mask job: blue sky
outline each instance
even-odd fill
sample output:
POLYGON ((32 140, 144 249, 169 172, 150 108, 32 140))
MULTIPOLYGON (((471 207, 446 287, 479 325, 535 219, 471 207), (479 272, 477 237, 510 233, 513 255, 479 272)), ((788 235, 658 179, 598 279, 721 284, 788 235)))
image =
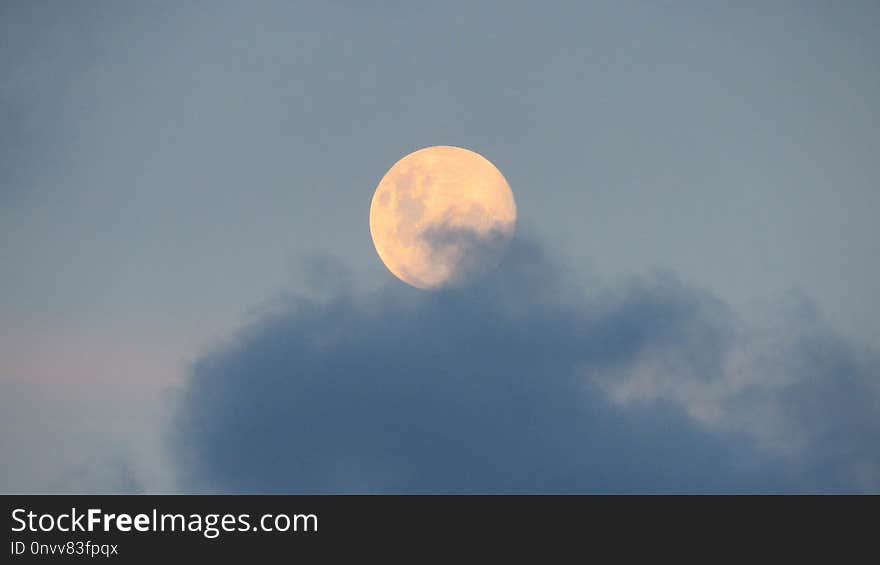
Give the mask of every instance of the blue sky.
MULTIPOLYGON (((387 303, 391 317, 412 300, 432 312, 431 300, 471 300, 489 313, 500 311, 491 280, 456 297, 412 295, 385 270, 372 248, 367 227, 369 201, 378 179, 402 155, 426 145, 451 144, 478 150, 502 170, 517 198, 523 244, 540 247, 546 271, 566 282, 566 316, 543 308, 556 298, 544 283, 520 299, 527 314, 467 369, 525 391, 527 375, 505 373, 504 339, 528 341, 528 328, 545 323, 564 342, 571 324, 593 327, 577 341, 580 355, 536 345, 535 357, 554 369, 546 378, 578 381, 591 412, 569 414, 569 425, 612 424, 613 455, 586 431, 564 435, 564 468, 584 471, 543 481, 546 490, 682 490, 685 468, 695 489, 876 490, 877 366, 880 272, 876 218, 880 205, 880 68, 876 30, 880 12, 873 2, 607 3, 468 2, 431 4, 273 3, 5 2, 0 9, 0 402, 3 421, 0 448, 14 455, 0 475, 2 491, 261 489, 217 468, 224 455, 212 434, 175 433, 174 423, 192 417, 214 430, 227 430, 268 399, 223 410, 198 398, 211 389, 219 402, 241 396, 242 378, 295 407, 309 359, 267 345, 295 341, 323 324, 388 325, 411 323, 362 313, 387 303), (676 459, 666 476, 602 482, 584 469, 600 448, 607 474, 632 472, 632 451, 644 450, 660 421, 669 428, 655 457, 676 459), (682 295, 721 304, 672 317, 678 340, 658 337, 646 306, 678 305, 682 295), (589 352, 597 341, 612 349, 630 343, 615 331, 622 319, 646 332, 642 343, 613 368, 589 352), (349 271, 348 287, 327 290, 321 271, 349 271), (184 460, 179 447, 194 442, 201 460, 184 460), (346 318, 323 305, 357 302, 346 318), (725 473, 731 456, 754 467, 725 473), (699 341, 689 323, 718 332, 699 341), (700 445, 705 457, 680 448, 685 439, 700 445), (598 295, 616 297, 605 310, 592 303, 598 295), (221 363, 249 362, 247 376, 221 363), (265 346, 271 366, 252 359, 265 346), (274 319, 296 334, 277 336, 274 319), (847 430, 848 444, 827 430, 847 430)), ((337 453, 346 473, 335 489, 443 489, 400 480, 405 454, 389 455, 386 436, 365 436, 370 456, 347 451, 345 422, 306 443, 256 447, 249 476, 274 489, 294 489, 256 471, 280 449, 288 461, 337 453)), ((344 364, 350 349, 334 350, 345 379, 399 386, 396 373, 374 364, 368 373, 344 364)), ((473 393, 502 413, 521 399, 481 389, 473 393)), ((495 428, 463 407, 462 420, 488 432, 495 428)), ((413 468, 433 459, 405 441, 413 468)), ((482 486, 491 472, 465 457, 482 486)), ((393 363, 394 353, 376 343, 377 362, 393 363)), ((421 377, 435 383, 443 368, 425 367, 421 377)), ((523 464, 511 451, 498 450, 498 461, 523 464)), ((518 281, 514 262, 498 271, 518 281)), ((314 406, 333 406, 334 396, 322 396, 314 406)), ((364 393, 378 409, 389 400, 364 393)), ((452 329, 457 321, 441 317, 434 323, 452 329)), ((524 479, 509 488, 537 489, 524 479)), ((461 354, 445 360, 459 371, 461 354)), ((302 427, 300 419, 274 423, 302 427)))

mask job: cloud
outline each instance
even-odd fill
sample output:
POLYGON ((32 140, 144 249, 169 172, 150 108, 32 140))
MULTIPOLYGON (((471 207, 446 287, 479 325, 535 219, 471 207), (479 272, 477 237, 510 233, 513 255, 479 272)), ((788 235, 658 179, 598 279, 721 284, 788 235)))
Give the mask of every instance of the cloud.
MULTIPOLYGON (((753 328, 716 297, 664 273, 612 285, 578 280, 531 238, 516 237, 498 269, 472 286, 441 292, 421 292, 396 283, 366 296, 343 284, 319 297, 294 297, 198 360, 182 393, 171 439, 187 490, 249 492, 557 492, 856 491, 877 489, 880 478, 877 364, 874 353, 860 351, 834 334, 804 300, 793 300, 772 326, 753 328)), ((335 272, 324 264, 314 275, 335 272)))
POLYGON ((720 332, 713 334, 700 327, 683 327, 674 340, 649 344, 623 366, 610 368, 585 367, 585 371, 614 404, 622 408, 666 402, 679 407, 694 424, 717 433, 741 434, 751 439, 759 450, 784 456, 787 464, 798 465, 806 488, 854 489, 876 491, 880 485, 880 368, 875 352, 861 350, 832 331, 808 297, 792 292, 773 313, 773 322, 764 327, 747 326, 730 314, 715 320, 720 332))
POLYGON ((427 263, 435 265, 442 265, 448 274, 442 286, 459 287, 478 279, 498 265, 510 240, 513 230, 513 224, 494 226, 484 232, 465 227, 457 227, 445 221, 427 227, 420 235, 419 242, 425 245, 427 263))

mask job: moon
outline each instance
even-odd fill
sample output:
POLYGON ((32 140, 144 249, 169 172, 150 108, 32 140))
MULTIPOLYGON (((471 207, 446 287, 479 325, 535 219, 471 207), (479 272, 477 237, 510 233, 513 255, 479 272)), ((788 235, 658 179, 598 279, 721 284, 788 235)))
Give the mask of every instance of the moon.
POLYGON ((504 176, 488 159, 473 151, 455 146, 431 146, 410 153, 395 163, 381 179, 372 198, 369 221, 371 236, 378 255, 390 272, 403 282, 421 289, 435 289, 464 285, 486 274, 498 265, 514 232, 517 210, 513 194, 504 176))

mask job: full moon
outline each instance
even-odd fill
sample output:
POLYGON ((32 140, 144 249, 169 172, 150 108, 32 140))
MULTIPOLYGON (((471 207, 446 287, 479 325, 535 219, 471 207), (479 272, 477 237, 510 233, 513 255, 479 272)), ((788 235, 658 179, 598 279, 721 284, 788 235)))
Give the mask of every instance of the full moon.
POLYGON ((466 284, 494 269, 500 261, 514 231, 517 213, 513 194, 505 178, 491 162, 476 152, 453 146, 431 146, 408 154, 393 165, 379 182, 371 202, 369 224, 374 246, 385 266, 398 278, 408 284, 421 289, 435 289, 466 284))

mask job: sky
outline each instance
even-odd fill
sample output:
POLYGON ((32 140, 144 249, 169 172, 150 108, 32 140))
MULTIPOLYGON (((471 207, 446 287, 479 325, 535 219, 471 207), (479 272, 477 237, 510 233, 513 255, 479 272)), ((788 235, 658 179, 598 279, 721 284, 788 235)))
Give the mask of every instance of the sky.
POLYGON ((880 483, 880 310, 880 245, 875 226, 880 206, 880 38, 880 7, 875 2, 386 2, 98 2, 9 2, 0 5, 0 282, 0 492, 876 492, 880 483), (463 290, 434 293, 407 288, 387 271, 375 253, 368 230, 369 202, 380 178, 403 155, 429 145, 455 145, 478 151, 501 169, 516 197, 520 224, 510 251, 495 273, 463 290))

